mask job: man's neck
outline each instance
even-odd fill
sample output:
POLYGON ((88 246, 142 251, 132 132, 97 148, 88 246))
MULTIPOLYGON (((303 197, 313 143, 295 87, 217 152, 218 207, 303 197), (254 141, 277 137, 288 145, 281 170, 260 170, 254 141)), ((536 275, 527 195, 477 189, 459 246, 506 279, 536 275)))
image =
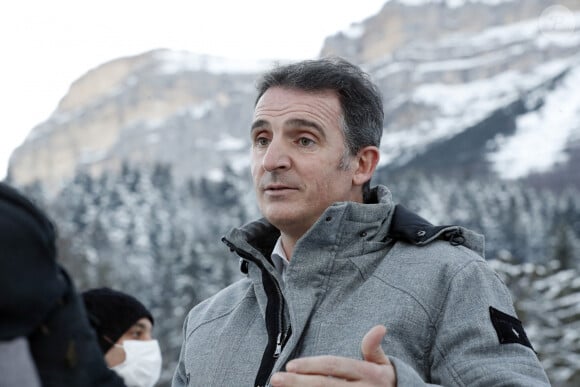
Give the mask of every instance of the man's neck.
POLYGON ((280 238, 281 236, 282 247, 285 253, 287 260, 290 261, 292 256, 292 255, 297 239, 291 237, 287 234, 283 233, 282 232, 280 238))

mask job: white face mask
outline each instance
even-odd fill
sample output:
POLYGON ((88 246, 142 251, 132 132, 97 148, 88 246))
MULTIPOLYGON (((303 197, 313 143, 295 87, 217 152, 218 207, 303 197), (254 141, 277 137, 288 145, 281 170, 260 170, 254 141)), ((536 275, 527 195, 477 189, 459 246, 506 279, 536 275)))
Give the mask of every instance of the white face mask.
POLYGON ((123 348, 127 357, 124 362, 111 368, 113 370, 122 377, 128 387, 153 387, 160 377, 162 362, 160 348, 157 340, 139 341, 141 340, 125 340, 122 345, 115 345, 123 348))

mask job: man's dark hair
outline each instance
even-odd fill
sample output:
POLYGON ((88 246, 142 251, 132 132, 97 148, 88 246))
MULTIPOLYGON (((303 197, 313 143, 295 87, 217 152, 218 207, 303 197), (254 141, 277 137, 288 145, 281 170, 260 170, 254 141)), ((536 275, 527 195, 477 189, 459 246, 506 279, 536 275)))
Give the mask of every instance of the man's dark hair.
MULTIPOLYGON (((384 116, 381 93, 375 84, 371 81, 369 76, 358 67, 341 58, 334 57, 315 60, 307 60, 287 65, 279 66, 264 74, 257 84, 258 93, 255 104, 268 89, 274 87, 283 87, 311 92, 330 90, 337 92, 342 111, 342 127, 345 138, 345 147, 350 155, 356 155, 359 150, 366 146, 372 145, 379 147, 383 130, 383 124, 384 116)), ((363 192, 367 192, 371 182, 367 182, 363 188, 363 192)))

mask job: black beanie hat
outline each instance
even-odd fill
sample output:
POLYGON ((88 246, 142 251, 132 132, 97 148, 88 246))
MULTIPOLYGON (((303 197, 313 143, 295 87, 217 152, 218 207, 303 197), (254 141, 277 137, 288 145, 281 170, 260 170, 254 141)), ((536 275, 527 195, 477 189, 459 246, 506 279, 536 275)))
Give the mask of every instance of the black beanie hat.
POLYGON ((106 354, 116 341, 133 325, 141 318, 148 318, 153 325, 154 320, 151 314, 142 303, 132 296, 125 293, 108 288, 104 287, 85 291, 82 295, 89 320, 97 335, 99 344, 103 353, 106 354))
POLYGON ((56 259, 56 249, 55 244, 56 232, 54 226, 45 214, 29 200, 15 189, 4 183, 0 183, 0 341, 31 334, 47 316, 68 288, 60 272, 56 259))

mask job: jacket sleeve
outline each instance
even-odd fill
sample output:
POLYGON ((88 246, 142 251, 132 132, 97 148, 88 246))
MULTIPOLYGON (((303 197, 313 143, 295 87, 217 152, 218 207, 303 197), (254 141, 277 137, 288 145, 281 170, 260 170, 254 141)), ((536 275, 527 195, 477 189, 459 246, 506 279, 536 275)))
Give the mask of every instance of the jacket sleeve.
POLYGON ((456 273, 450 283, 436 326, 436 337, 432 352, 432 376, 434 380, 439 380, 444 384, 474 386, 508 385, 513 386, 550 386, 549 381, 537 357, 528 340, 521 324, 516 318, 510 292, 495 272, 482 259, 468 264, 456 273), (492 309, 498 312, 501 316, 493 315, 492 309))
MULTIPOLYGON (((444 301, 436 322, 434 342, 431 348, 430 360, 431 364, 431 382, 447 386, 526 386, 550 386, 548 379, 519 321, 515 316, 515 312, 509 291, 496 273, 483 261, 472 261, 456 272, 449 283, 444 301)), ((399 386, 410 385, 422 385, 420 378, 411 367, 397 359, 392 359, 396 369, 399 386)))
POLYGON ((403 387, 404 386, 435 386, 437 385, 425 383, 419 374, 409 365, 403 361, 395 357, 389 356, 389 359, 393 365, 397 376, 397 386, 403 387))

